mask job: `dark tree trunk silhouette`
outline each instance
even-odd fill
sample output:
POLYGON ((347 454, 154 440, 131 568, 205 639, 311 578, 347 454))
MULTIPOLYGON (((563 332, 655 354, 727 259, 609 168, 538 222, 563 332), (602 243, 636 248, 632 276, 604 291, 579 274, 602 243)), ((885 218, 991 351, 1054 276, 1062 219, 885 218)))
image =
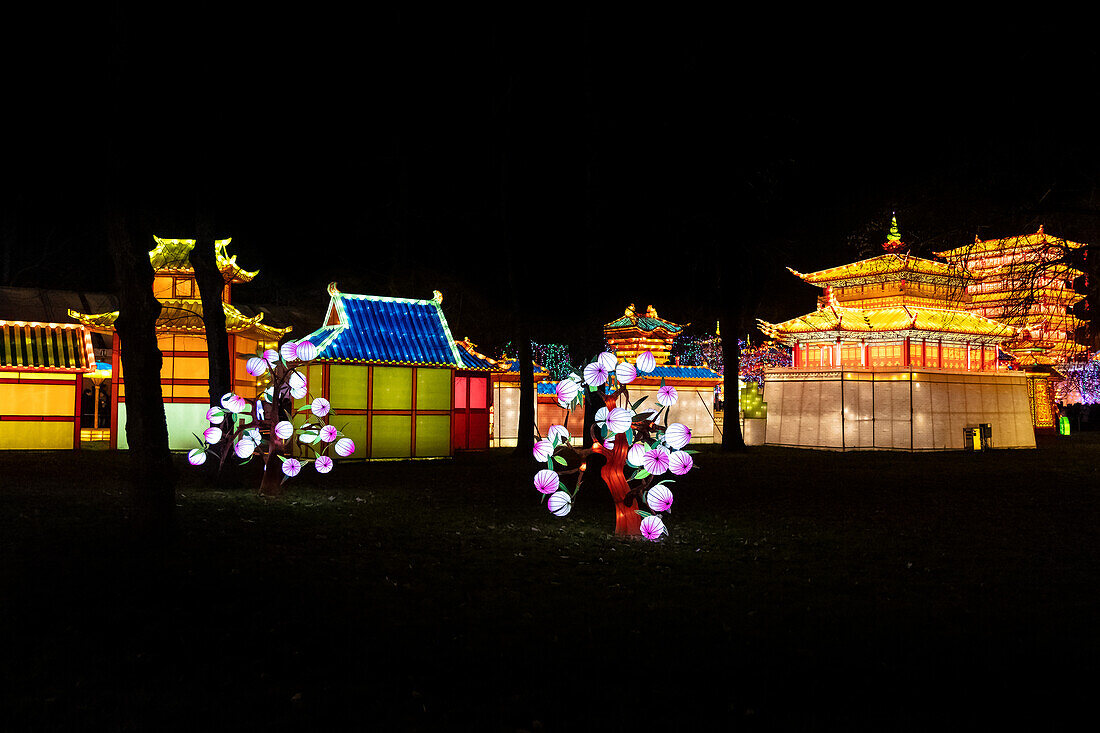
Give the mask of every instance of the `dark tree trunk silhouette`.
POLYGON ((190 257, 195 273, 201 299, 209 362, 209 396, 211 405, 218 405, 223 395, 233 390, 231 378, 234 355, 229 351, 225 314, 222 305, 222 295, 225 285, 225 280, 217 265, 215 253, 215 236, 213 227, 206 217, 200 216, 197 224, 196 243, 190 257))
POLYGON ((120 5, 112 8, 115 27, 111 42, 106 101, 114 118, 104 145, 106 234, 117 282, 119 311, 115 326, 121 352, 122 376, 125 382, 126 434, 129 447, 130 519, 133 535, 144 558, 160 559, 174 544, 176 538, 175 495, 176 476, 170 451, 161 384, 162 359, 155 328, 162 307, 153 294, 154 274, 148 253, 153 233, 149 220, 137 203, 141 177, 134 164, 145 152, 135 148, 136 120, 140 119, 124 79, 126 68, 123 46, 127 18, 120 5))
POLYGON ((126 434, 129 450, 131 493, 131 519, 136 538, 140 545, 153 551, 167 549, 175 535, 175 470, 172 463, 160 380, 162 361, 155 329, 161 306, 153 294, 153 271, 147 251, 151 233, 134 225, 135 217, 125 212, 115 191, 108 206, 108 242, 118 282, 119 314, 115 323, 116 337, 120 339, 122 368, 126 387, 126 434))

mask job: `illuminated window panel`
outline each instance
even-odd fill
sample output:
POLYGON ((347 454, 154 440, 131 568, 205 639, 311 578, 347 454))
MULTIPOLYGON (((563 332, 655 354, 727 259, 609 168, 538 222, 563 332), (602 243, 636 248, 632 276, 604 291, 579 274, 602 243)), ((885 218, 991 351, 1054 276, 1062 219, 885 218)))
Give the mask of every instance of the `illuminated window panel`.
POLYGON ((372 405, 375 410, 412 410, 412 368, 406 367, 375 367, 373 371, 373 384, 372 405))
POLYGON ((412 457, 412 417, 408 415, 373 415, 371 425, 371 456, 377 458, 393 458, 412 457))
POLYGON ((449 410, 451 406, 452 371, 444 369, 437 369, 421 368, 416 370, 416 410, 449 410))
MULTIPOLYGON (((368 373, 369 367, 357 365, 344 365, 334 364, 329 367, 329 399, 335 409, 368 409, 368 373)), ((365 432, 363 444, 365 446, 365 432)), ((356 441, 357 447, 360 441, 356 441)))
POLYGON ((419 457, 438 456, 450 455, 451 423, 450 415, 417 415, 416 420, 416 446, 415 455, 419 457))

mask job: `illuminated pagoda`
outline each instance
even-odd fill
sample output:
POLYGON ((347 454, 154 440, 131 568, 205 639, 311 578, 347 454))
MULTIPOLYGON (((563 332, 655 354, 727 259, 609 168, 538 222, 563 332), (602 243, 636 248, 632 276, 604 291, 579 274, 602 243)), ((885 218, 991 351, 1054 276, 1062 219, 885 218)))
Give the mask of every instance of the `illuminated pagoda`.
POLYGON ((692 443, 709 443, 721 440, 720 428, 716 428, 714 409, 714 387, 722 383, 722 376, 707 366, 688 366, 670 362, 670 353, 675 339, 681 335, 688 324, 681 325, 659 318, 653 306, 647 306, 646 316, 638 316, 632 304, 624 310, 624 316, 603 326, 603 337, 618 360, 634 364, 639 354, 647 350, 654 356, 657 368, 647 373, 638 373, 636 379, 627 386, 631 404, 645 396, 646 400, 642 407, 657 407, 657 394, 663 379, 665 385, 675 387, 678 395, 678 402, 670 407, 667 421, 682 423, 692 430, 692 443))
POLYGON ((83 325, 10 320, 0 320, 0 450, 47 449, 80 449, 81 435, 81 400, 83 376, 94 373, 97 367, 89 332, 83 325))
POLYGON ((1076 340, 1076 333, 1085 324, 1070 309, 1085 297, 1074 289, 1073 282, 1085 273, 1061 263, 1067 253, 1087 246, 1046 234, 1041 226, 1034 234, 984 241, 976 236, 973 244, 938 253, 939 257, 973 272, 980 280, 970 283, 968 289, 972 297, 971 310, 984 316, 997 319, 1016 327, 1019 336, 1003 346, 1014 358, 1014 366, 1026 374, 1033 424, 1040 430, 1054 430, 1056 418, 1056 384, 1064 378, 1063 365, 1088 358, 1088 348, 1076 340))
MULTIPOLYGON (((454 341, 441 306, 442 294, 436 290, 431 300, 409 299, 342 293, 333 282, 327 287, 330 299, 322 327, 295 342, 309 341, 317 347, 318 357, 304 367, 310 398, 325 397, 339 417, 340 430, 355 442, 354 458, 432 458, 452 456, 456 449, 488 448, 491 363, 474 357, 454 341)), ((307 404, 306 400, 296 400, 295 409, 307 404)), ((304 413, 295 419, 307 419, 304 413)))
POLYGON ((777 324, 759 321, 762 332, 793 347, 793 367, 766 369, 765 383, 768 402, 766 444, 846 450, 871 449, 914 450, 962 449, 967 428, 989 424, 996 447, 1035 447, 1023 374, 1004 371, 998 361, 997 345, 1016 334, 1012 327, 969 311, 968 285, 976 278, 956 265, 914 257, 906 252, 894 220, 884 255, 812 273, 790 272, 824 291, 814 312, 777 324))
POLYGON ((604 337, 610 348, 620 359, 632 362, 644 351, 650 351, 660 365, 669 361, 670 353, 674 339, 683 332, 685 327, 660 318, 652 305, 648 306, 644 316, 639 316, 632 302, 624 311, 623 316, 603 326, 604 337))
MULTIPOLYGON (((196 240, 153 237, 156 245, 149 253, 154 272, 154 294, 162 306, 156 325, 158 345, 163 357, 161 380, 170 449, 181 450, 194 447, 195 434, 201 434, 209 424, 204 415, 210 403, 208 353, 201 300, 190 256, 196 240)), ((228 256, 227 249, 231 239, 215 241, 216 262, 225 282, 222 299, 231 356, 274 347, 291 328, 278 329, 262 323, 263 313, 249 318, 232 305, 232 285, 251 281, 258 273, 243 270, 236 264, 236 255, 228 256)), ((119 311, 88 315, 69 309, 69 315, 91 330, 114 335, 112 342, 111 448, 127 448, 125 385, 120 356, 120 341, 114 327, 119 311)), ((246 372, 244 359, 233 358, 231 377, 234 392, 253 399, 261 387, 257 379, 246 372)))
POLYGON ((963 267, 975 276, 967 285, 971 299, 968 309, 985 317, 999 320, 1027 333, 1030 341, 1050 343, 1051 363, 1064 364, 1087 356, 1087 348, 1076 341, 1076 333, 1084 324, 1070 309, 1085 297, 1073 289, 1073 281, 1085 274, 1064 264, 1050 262, 1064 258, 1065 252, 1080 249, 1087 245, 1047 235, 1041 226, 1036 233, 983 241, 976 237, 975 243, 935 254, 958 267, 963 267))

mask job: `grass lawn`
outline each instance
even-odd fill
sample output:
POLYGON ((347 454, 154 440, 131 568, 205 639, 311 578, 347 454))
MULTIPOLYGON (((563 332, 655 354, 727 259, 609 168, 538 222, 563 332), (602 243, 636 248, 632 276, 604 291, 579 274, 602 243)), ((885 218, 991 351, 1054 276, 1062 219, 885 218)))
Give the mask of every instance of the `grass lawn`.
POLYGON ((547 513, 530 481, 539 465, 496 452, 421 463, 341 464, 326 478, 305 471, 278 501, 204 488, 199 473, 179 461, 180 552, 157 572, 125 542, 125 453, 0 453, 0 622, 3 689, 0 728, 7 730, 652 730, 989 730, 1003 725, 1062 731, 1093 710, 1100 648, 1100 434, 1045 441, 1037 451, 932 454, 834 453, 762 448, 737 456, 702 448, 693 472, 676 483, 669 538, 659 544, 615 538, 609 497, 583 492, 572 514, 561 520, 547 513))

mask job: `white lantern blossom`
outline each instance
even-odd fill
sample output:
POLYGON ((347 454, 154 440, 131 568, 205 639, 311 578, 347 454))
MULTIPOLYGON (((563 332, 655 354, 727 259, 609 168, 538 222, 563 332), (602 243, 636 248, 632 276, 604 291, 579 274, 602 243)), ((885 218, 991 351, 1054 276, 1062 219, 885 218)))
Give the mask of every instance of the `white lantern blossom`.
POLYGON ((572 498, 568 492, 559 490, 549 496, 547 504, 549 510, 555 515, 559 517, 565 516, 570 512, 572 504, 572 498))
POLYGON ((609 412, 606 419, 607 428, 609 433, 614 434, 618 434, 623 433, 630 429, 633 417, 633 413, 627 409, 616 407, 609 412))
POLYGON ((188 460, 191 465, 196 466, 204 464, 207 458, 206 451, 201 448, 194 448, 189 451, 188 456, 188 460))
POLYGON ((642 466, 650 474, 656 476, 663 474, 668 470, 670 457, 667 449, 663 446, 658 446, 647 451, 644 456, 642 466))
POLYGON ((536 461, 543 462, 547 461, 553 453, 553 447, 550 440, 546 439, 541 439, 534 444, 533 449, 533 454, 536 461))
POLYGON ((676 404, 678 401, 678 395, 675 387, 668 385, 662 385, 658 390, 656 398, 658 403, 663 406, 670 406, 676 404))
POLYGON ((665 485, 657 485, 645 493, 644 500, 649 507, 655 511, 660 512, 669 511, 673 501, 673 494, 665 485))
POLYGON ((638 373, 648 373, 653 371, 656 367, 656 363, 655 358, 649 350, 647 350, 638 355, 636 362, 636 368, 638 373))
POLYGON ((294 477, 299 473, 302 467, 301 462, 294 458, 288 458, 283 463, 282 470, 285 475, 289 477, 294 477))
POLYGON ((314 465, 317 472, 324 474, 330 473, 334 465, 333 459, 328 456, 322 455, 316 458, 314 465))
POLYGON ((627 465, 637 468, 642 466, 644 456, 648 449, 644 443, 639 442, 630 446, 626 458, 627 465))
POLYGON ((617 381, 621 384, 628 384, 633 382, 637 376, 637 370, 634 365, 624 361, 616 366, 615 371, 617 381))
POLYGON ((665 534, 667 534, 667 529, 659 515, 652 515, 643 519, 640 526, 643 537, 652 541, 657 541, 665 534))
POLYGON ((570 378, 566 378, 558 383, 555 388, 556 398, 559 405, 566 409, 570 408, 575 401, 579 393, 580 386, 577 382, 570 378))
POLYGON ((597 361, 587 365, 583 370, 584 381, 588 384, 597 387, 605 384, 608 380, 609 374, 607 369, 597 361))
POLYGON ((571 437, 567 428, 561 425, 551 425, 548 431, 548 437, 552 443, 556 439, 559 444, 567 442, 571 437))
POLYGON ((543 469, 535 474, 534 483, 535 488, 541 493, 546 494, 551 494, 558 490, 559 480, 557 473, 551 469, 543 469))
POLYGON ((690 442, 691 436, 691 430, 685 425, 677 422, 669 425, 666 430, 664 436, 665 441, 668 446, 674 449, 679 450, 683 448, 690 442))
POLYGON ((602 352, 597 357, 596 361, 608 372, 615 370, 618 360, 614 353, 606 352, 602 352))
POLYGON ((283 420, 276 424, 274 428, 274 432, 277 437, 282 440, 287 440, 294 434, 294 425, 289 421, 283 420))
POLYGON ((338 440, 335 444, 334 449, 336 453, 342 457, 348 457, 355 453, 356 447, 354 442, 349 438, 344 437, 338 440))
POLYGON ((311 361, 317 356, 318 350, 316 346, 311 341, 301 341, 296 346, 295 353, 297 360, 305 362, 311 361))
POLYGON ((675 451, 670 455, 669 462, 669 470, 676 475, 683 475, 688 473, 693 467, 693 460, 690 453, 683 451, 675 451))

